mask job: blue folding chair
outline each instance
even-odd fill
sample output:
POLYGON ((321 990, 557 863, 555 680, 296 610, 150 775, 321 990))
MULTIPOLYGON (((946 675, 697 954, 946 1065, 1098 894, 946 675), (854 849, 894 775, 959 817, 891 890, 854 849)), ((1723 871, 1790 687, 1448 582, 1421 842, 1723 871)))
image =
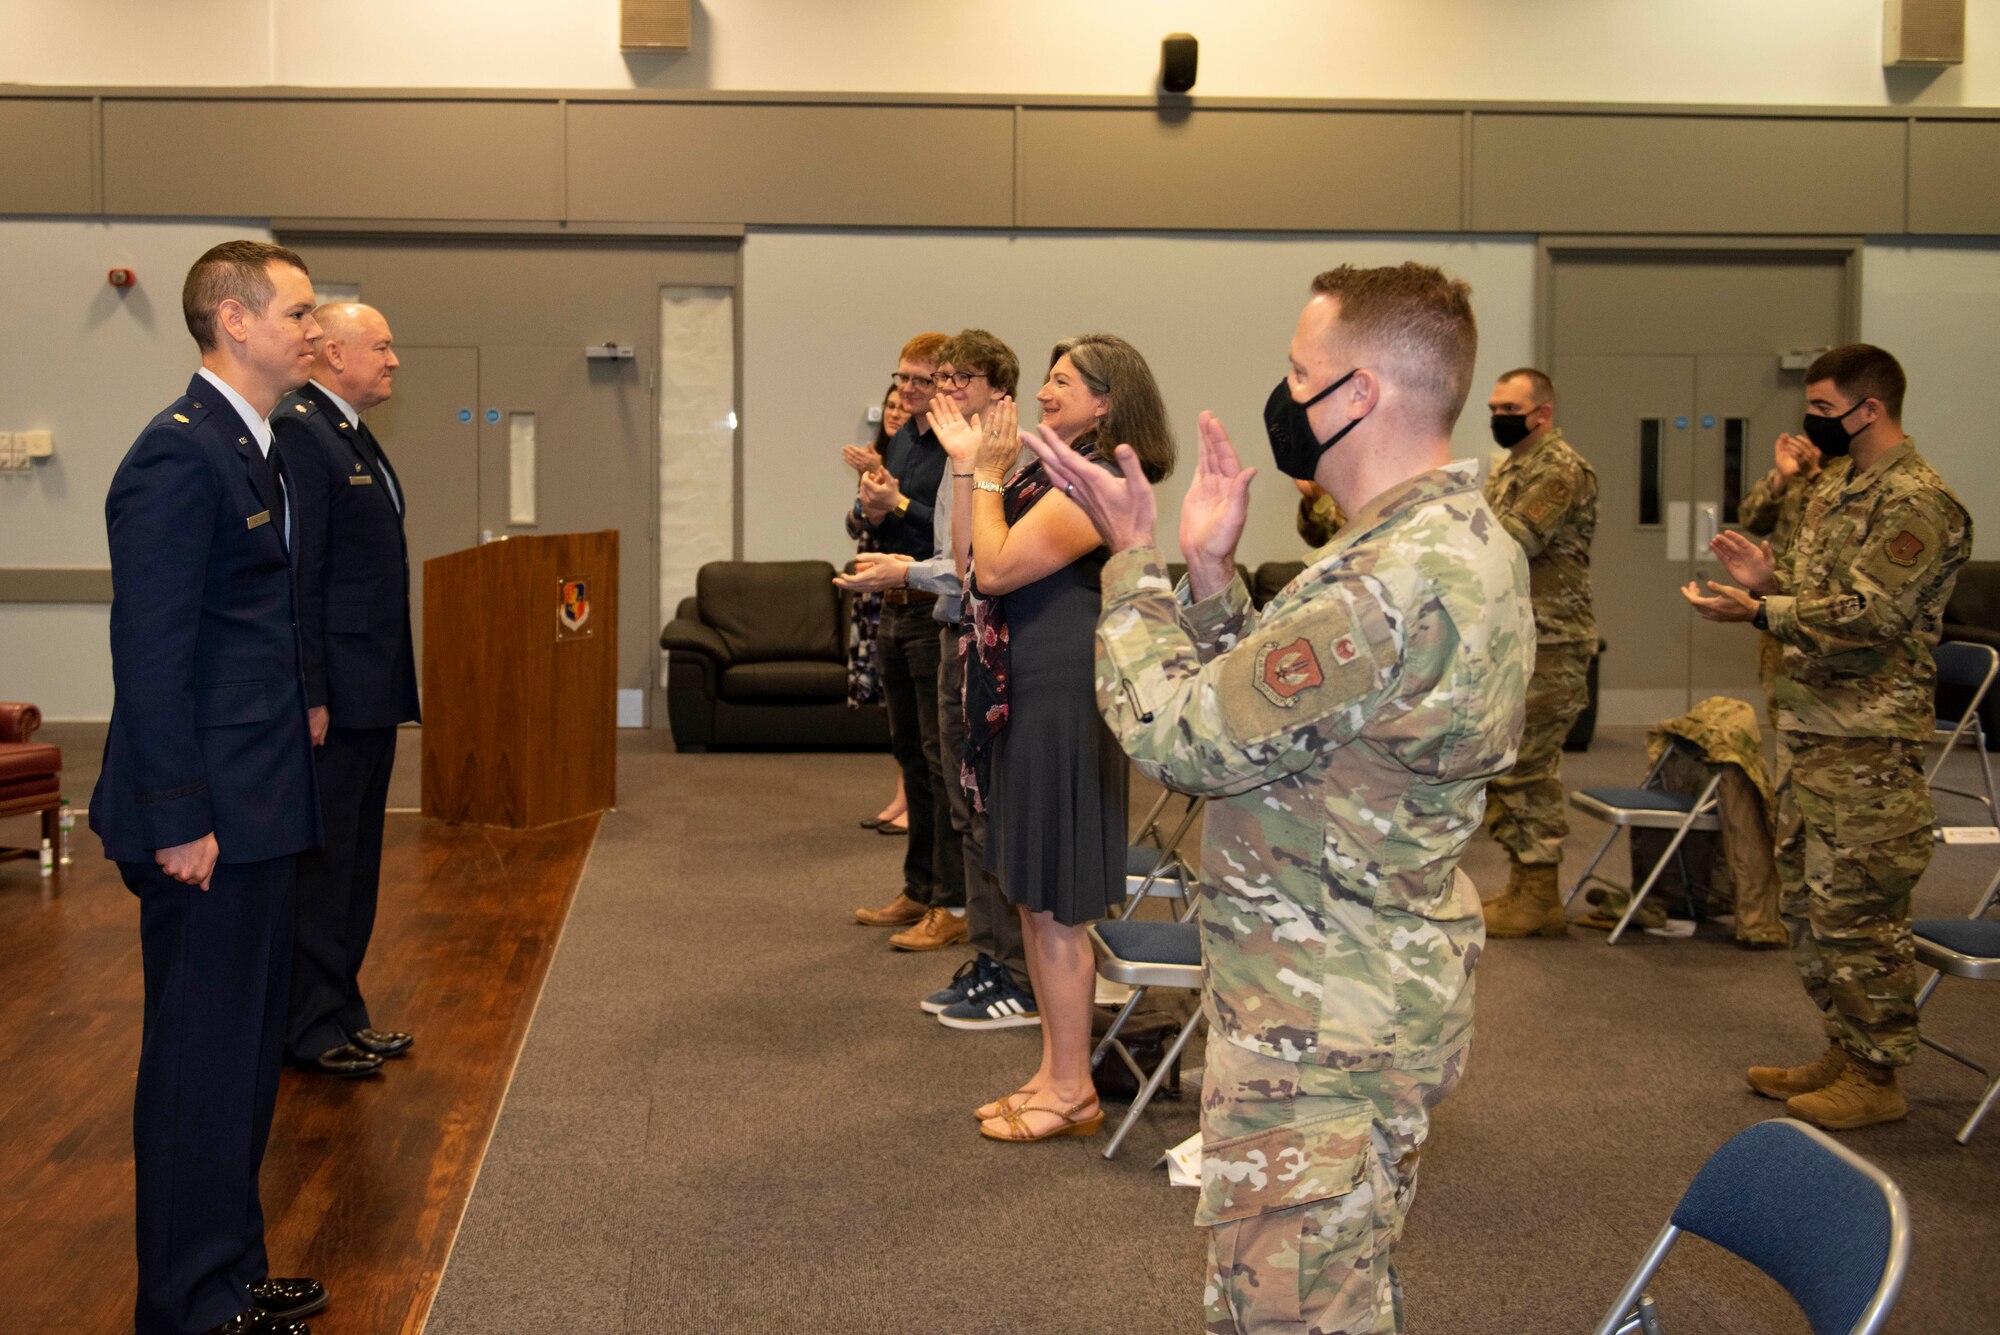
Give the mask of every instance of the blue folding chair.
MULTIPOLYGON (((1916 996, 1916 1005, 1921 1009, 1945 975, 1978 979, 2000 979, 2000 921, 1985 917, 2000 893, 2000 873, 1996 873, 1968 919, 1923 919, 1911 923, 1917 963, 1937 970, 1916 996)), ((1928 1047, 1988 1078, 1979 1104, 1954 1139, 1963 1146, 2000 1094, 2000 1073, 1932 1038, 1926 1029, 1920 1028, 1919 1039, 1928 1047)))
POLYGON ((1665 789, 1661 778, 1668 756, 1675 747, 1691 745, 1673 736, 1638 788, 1603 787, 1571 791, 1567 799, 1571 808, 1610 825, 1610 830, 1564 899, 1567 906, 1594 881, 1630 895, 1628 905, 1617 926, 1609 933, 1606 944, 1616 944, 1672 860, 1679 857, 1683 884, 1691 883, 1682 848, 1688 834, 1699 831, 1713 832, 1721 830, 1719 789, 1721 774, 1719 768, 1697 798, 1665 789), (1673 836, 1643 881, 1635 889, 1595 872, 1622 828, 1670 830, 1673 836))
POLYGON ((1933 791, 1973 798, 1985 804, 1988 820, 2000 820, 2000 792, 1996 792, 1994 775, 1979 710, 2000 671, 2000 655, 1992 647, 1961 641, 1943 641, 1934 650, 1938 688, 1948 687, 1971 691, 1969 701, 1958 718, 1936 717, 1931 741, 1942 748, 1925 776, 1933 791), (1979 759, 1985 784, 1984 793, 1940 785, 1936 779, 1950 756, 1962 743, 1972 745, 1979 759))
POLYGON ((1658 1335, 1662 1328, 1656 1306, 1644 1290, 1683 1232, 1706 1239, 1758 1267, 1783 1287, 1805 1315, 1815 1335, 1872 1335, 1883 1327, 1903 1284, 1912 1247, 1908 1211, 1902 1192, 1884 1172, 1817 1129, 1796 1121, 1775 1118, 1746 1128, 1714 1152, 1694 1178, 1639 1267, 1596 1329, 1596 1335, 1658 1335))

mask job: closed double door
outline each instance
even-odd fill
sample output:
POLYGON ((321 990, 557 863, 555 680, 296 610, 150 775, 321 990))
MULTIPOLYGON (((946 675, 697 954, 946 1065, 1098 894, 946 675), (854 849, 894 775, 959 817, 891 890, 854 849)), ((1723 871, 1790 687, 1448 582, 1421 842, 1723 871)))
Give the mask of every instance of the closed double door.
POLYGON ((1804 406, 1801 354, 1844 341, 1847 324, 1847 265, 1842 252, 1756 254, 1558 254, 1553 271, 1551 374, 1558 388, 1557 421, 1598 472, 1599 518, 1592 563, 1597 618, 1608 647, 1601 671, 1601 716, 1609 723, 1653 723, 1711 695, 1729 695, 1759 704, 1756 635, 1745 626, 1710 623, 1697 615, 1679 591, 1687 584, 1730 580, 1708 548, 1718 530, 1739 526, 1741 501, 1773 465, 1776 436, 1798 429, 1804 406))

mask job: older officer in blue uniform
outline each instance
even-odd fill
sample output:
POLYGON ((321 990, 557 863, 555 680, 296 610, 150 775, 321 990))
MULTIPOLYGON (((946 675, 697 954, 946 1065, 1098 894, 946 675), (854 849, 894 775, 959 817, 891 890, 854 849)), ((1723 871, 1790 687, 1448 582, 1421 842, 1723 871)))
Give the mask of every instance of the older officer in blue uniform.
POLYGON ((288 1059, 314 1072, 345 1076, 371 1075, 413 1045, 410 1034, 374 1029, 357 981, 375 919, 386 798, 395 757, 397 725, 418 718, 402 488, 380 444, 360 414, 389 399, 398 362, 389 325, 378 310, 358 303, 330 303, 314 312, 323 334, 309 384, 282 402, 272 421, 300 516, 297 569, 306 697, 314 740, 326 838, 324 848, 301 855, 298 868, 298 912, 286 1046, 288 1059))
POLYGON ((282 396, 306 381, 317 336, 311 283, 297 254, 267 243, 234 240, 204 253, 187 276, 182 307, 203 362, 186 393, 146 426, 117 469, 105 504, 115 599, 110 612, 115 704, 89 822, 139 903, 146 1006, 134 1101, 138 1274, 136 1335, 295 1335, 327 1296, 317 1282, 269 1277, 258 1178, 276 1097, 290 971, 295 855, 321 839, 295 612, 290 544, 298 529, 266 418, 282 396))

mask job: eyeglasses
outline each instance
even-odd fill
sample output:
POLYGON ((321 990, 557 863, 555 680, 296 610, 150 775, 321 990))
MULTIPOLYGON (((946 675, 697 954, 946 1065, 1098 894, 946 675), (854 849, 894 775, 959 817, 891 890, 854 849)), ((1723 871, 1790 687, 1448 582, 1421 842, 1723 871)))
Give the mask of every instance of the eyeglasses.
POLYGON ((964 389, 975 379, 989 379, 988 373, 971 373, 959 371, 940 373, 935 378, 939 385, 957 389, 964 389))
POLYGON ((892 383, 899 387, 912 386, 927 390, 937 388, 937 379, 930 376, 917 376, 898 372, 891 375, 892 383))

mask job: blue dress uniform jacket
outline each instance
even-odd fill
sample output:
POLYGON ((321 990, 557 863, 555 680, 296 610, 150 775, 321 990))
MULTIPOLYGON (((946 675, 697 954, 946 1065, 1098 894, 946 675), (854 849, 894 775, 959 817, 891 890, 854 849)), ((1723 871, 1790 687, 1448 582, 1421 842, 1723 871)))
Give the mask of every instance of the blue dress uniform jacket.
POLYGON ((406 496, 378 442, 351 427, 338 405, 313 384, 282 401, 272 418, 279 449, 294 485, 299 517, 298 562, 299 606, 307 705, 328 707, 335 725, 350 728, 390 727, 420 718, 411 628, 407 542, 396 498, 406 496))
POLYGON ((319 807, 307 722, 284 503, 245 424, 209 382, 197 375, 185 395, 147 425, 115 473, 105 504, 114 590, 110 624, 115 696, 100 778, 90 803, 90 824, 113 860, 147 864, 155 851, 216 834, 221 863, 258 862, 296 853, 321 841, 319 807))

